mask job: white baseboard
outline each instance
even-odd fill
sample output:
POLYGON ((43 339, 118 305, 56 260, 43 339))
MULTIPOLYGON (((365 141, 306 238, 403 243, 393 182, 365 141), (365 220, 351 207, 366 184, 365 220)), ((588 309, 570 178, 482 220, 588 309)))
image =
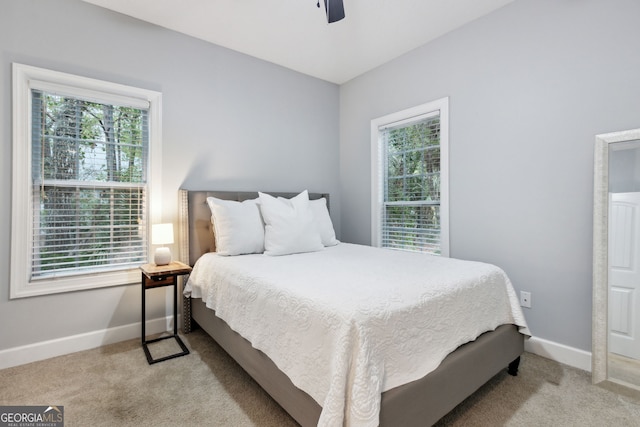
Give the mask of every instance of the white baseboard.
MULTIPOLYGON (((140 322, 133 324, 56 339, 0 351, 0 369, 7 368, 98 347, 140 337, 140 322)), ((591 371, 591 353, 589 352, 539 338, 532 337, 525 341, 525 351, 586 371, 591 371)), ((147 321, 146 330, 149 335, 163 332, 172 328, 172 316, 147 321)))
MULTIPOLYGON (((60 338, 4 350, 0 350, 0 369, 21 365, 54 357, 94 348, 127 340, 141 337, 141 323, 137 323, 60 338)), ((168 317, 148 320, 146 324, 146 333, 150 335, 173 329, 173 315, 168 317)))
POLYGON ((532 337, 525 341, 525 351, 580 369, 591 372, 591 365, 592 353, 571 347, 561 344, 536 337, 532 337))

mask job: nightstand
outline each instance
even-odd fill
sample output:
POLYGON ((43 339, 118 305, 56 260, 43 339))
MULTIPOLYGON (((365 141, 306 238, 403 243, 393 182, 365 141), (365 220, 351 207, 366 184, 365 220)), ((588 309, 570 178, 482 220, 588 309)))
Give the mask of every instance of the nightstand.
POLYGON ((167 265, 159 266, 155 264, 146 264, 141 266, 142 274, 141 287, 142 291, 142 316, 141 341, 149 364, 155 363, 189 354, 189 351, 180 338, 177 333, 178 329, 177 305, 178 297, 177 293, 178 285, 178 276, 189 274, 192 270, 191 267, 180 262, 174 261, 167 265), (146 290, 166 286, 173 286, 173 310, 174 326, 173 335, 165 336, 150 340, 146 340, 145 326, 146 320, 146 290), (183 351, 174 354, 154 359, 149 351, 148 344, 167 339, 175 339, 183 351))

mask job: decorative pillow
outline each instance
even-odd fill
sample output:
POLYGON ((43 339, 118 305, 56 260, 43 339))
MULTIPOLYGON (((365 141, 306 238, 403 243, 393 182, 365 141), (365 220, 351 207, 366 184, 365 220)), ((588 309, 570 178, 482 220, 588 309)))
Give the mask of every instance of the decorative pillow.
POLYGON ((256 199, 248 200, 241 202, 208 197, 207 202, 212 214, 211 220, 214 228, 216 247, 216 252, 221 255, 237 255, 264 252, 264 226, 256 199))
POLYGON ((313 214, 316 225, 320 234, 321 239, 323 246, 333 246, 338 244, 339 242, 336 238, 334 228, 327 207, 327 202, 324 197, 319 199, 309 201, 309 205, 313 214))
POLYGON ((306 190, 291 199, 278 199, 265 193, 259 193, 259 205, 265 224, 265 254, 274 256, 322 250, 324 248, 309 205, 308 193, 306 190))

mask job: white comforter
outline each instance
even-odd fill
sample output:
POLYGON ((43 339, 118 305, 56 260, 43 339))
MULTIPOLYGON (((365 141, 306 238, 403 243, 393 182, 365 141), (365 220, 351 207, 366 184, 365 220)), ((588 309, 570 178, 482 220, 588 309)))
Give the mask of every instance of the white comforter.
POLYGON ((297 387, 305 391, 323 407, 318 426, 377 426, 381 392, 420 378, 434 370, 447 355, 459 346, 502 324, 511 323, 518 325, 522 333, 529 334, 515 293, 507 276, 501 269, 489 264, 342 243, 317 252, 276 257, 257 255, 223 257, 209 252, 196 263, 185 288, 185 294, 200 298, 237 332, 270 357, 297 387))

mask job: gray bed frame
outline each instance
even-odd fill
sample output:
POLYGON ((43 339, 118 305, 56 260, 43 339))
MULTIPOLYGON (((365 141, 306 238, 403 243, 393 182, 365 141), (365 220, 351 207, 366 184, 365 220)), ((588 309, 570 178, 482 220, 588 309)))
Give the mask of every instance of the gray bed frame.
MULTIPOLYGON (((516 325, 500 325, 495 331, 485 333, 474 341, 463 345, 446 357, 438 368, 419 380, 388 390, 382 394, 380 418, 380 426, 427 426, 435 423, 500 371, 507 368, 511 375, 517 375, 520 356, 524 350, 524 336, 519 333, 516 325)), ((234 331, 199 299, 185 298, 183 302, 183 331, 187 333, 191 331, 193 321, 205 331, 268 393, 303 427, 316 426, 322 407, 303 391, 294 386, 288 377, 262 352, 253 348, 249 342, 234 331)), ((205 252, 215 251, 210 211, 205 199, 210 196, 222 199, 240 201, 257 197, 258 192, 201 191, 180 190, 180 255, 182 261, 191 265, 205 252)), ((310 193, 310 199, 325 197, 329 207, 329 194, 310 193)), ((298 193, 269 193, 275 196, 291 197, 298 193)))

